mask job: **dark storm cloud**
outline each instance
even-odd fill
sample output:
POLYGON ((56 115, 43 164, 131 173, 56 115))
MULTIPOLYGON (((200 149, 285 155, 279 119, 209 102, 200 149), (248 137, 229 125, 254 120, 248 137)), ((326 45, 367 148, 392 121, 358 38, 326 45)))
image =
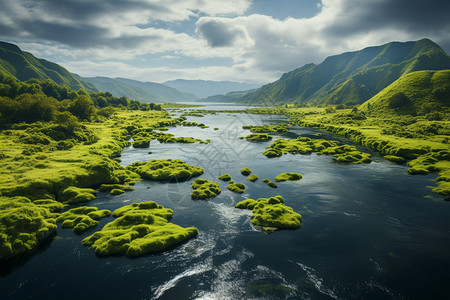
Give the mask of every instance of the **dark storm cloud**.
POLYGON ((450 24, 450 1, 446 0, 393 0, 371 1, 349 0, 343 2, 338 15, 339 21, 326 29, 324 33, 332 35, 340 35, 344 36, 348 34, 365 32, 382 29, 389 29, 402 30, 409 33, 430 34, 448 31, 450 24))
POLYGON ((216 47, 231 46, 236 38, 241 32, 232 29, 225 24, 219 21, 209 20, 211 21, 207 21, 200 23, 197 27, 197 31, 201 36, 207 40, 208 44, 212 47, 216 47))
POLYGON ((99 17, 110 14, 114 14, 120 17, 120 13, 147 10, 160 13, 166 13, 170 11, 167 8, 163 6, 153 4, 146 1, 137 1, 115 0, 106 1, 104 0, 63 0, 65 1, 57 0, 39 0, 34 2, 33 1, 33 6, 41 8, 50 13, 73 21, 94 20, 99 17))
POLYGON ((17 0, 13 1, 7 0, 0 0, 0 38, 19 40, 22 38, 26 40, 40 40, 56 42, 77 48, 86 48, 102 46, 118 48, 134 46, 139 46, 146 41, 158 38, 151 36, 130 36, 125 33, 114 34, 108 24, 104 24, 105 20, 120 23, 124 17, 133 18, 134 14, 140 14, 144 11, 149 15, 171 13, 168 9, 162 5, 151 4, 146 1, 104 0, 89 1, 85 0, 47 0, 27 1, 17 0))

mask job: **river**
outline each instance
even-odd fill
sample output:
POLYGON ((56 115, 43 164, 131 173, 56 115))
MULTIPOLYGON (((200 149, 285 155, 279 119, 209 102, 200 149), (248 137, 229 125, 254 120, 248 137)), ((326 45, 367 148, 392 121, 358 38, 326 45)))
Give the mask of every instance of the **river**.
MULTIPOLYGON (((186 127, 171 127, 169 132, 178 135, 212 140, 210 144, 162 144, 153 140, 149 149, 126 148, 122 153, 122 166, 138 161, 167 158, 180 159, 205 169, 204 178, 218 182, 223 192, 216 198, 204 201, 190 199, 191 181, 176 183, 163 183, 148 181, 137 182, 134 190, 115 197, 100 191, 96 199, 86 205, 112 210, 131 203, 151 200, 174 210, 173 223, 186 227, 193 226, 199 229, 198 237, 161 254, 134 258, 116 257, 98 258, 92 250, 81 245, 81 240, 111 221, 113 217, 102 219, 99 226, 81 235, 74 234, 71 229, 58 228, 57 237, 42 249, 11 271, 2 273, 0 280, 0 299, 278 299, 343 299, 444 298, 449 296, 450 264, 450 204, 431 192, 435 175, 413 176, 407 174, 407 167, 388 162, 378 154, 363 147, 358 148, 372 154, 373 162, 369 164, 351 165, 336 165, 328 155, 285 155, 279 158, 268 159, 261 154, 270 143, 252 143, 237 138, 250 133, 241 126, 286 122, 286 118, 280 116, 219 113, 196 117, 188 117, 188 121, 204 123, 210 128, 186 127), (281 230, 268 235, 258 230, 250 224, 251 211, 235 209, 235 204, 243 199, 265 197, 283 195, 286 204, 302 215, 303 226, 296 230, 281 230), (278 183, 278 189, 272 189, 260 180, 264 178, 272 179, 281 172, 300 172, 304 177, 299 181, 278 183), (226 189, 227 184, 216 178, 223 173, 229 173, 236 182, 244 183, 247 188, 244 194, 236 194, 226 189), (260 179, 256 182, 249 182, 239 171, 245 167, 250 168, 260 179)), ((319 130, 291 126, 289 133, 278 137, 314 136, 319 130)), ((353 142, 324 132, 322 138, 337 139, 347 143, 353 142)), ((240 109, 241 107, 230 105, 225 109, 240 109)), ((215 105, 206 105, 207 109, 217 109, 215 105)))

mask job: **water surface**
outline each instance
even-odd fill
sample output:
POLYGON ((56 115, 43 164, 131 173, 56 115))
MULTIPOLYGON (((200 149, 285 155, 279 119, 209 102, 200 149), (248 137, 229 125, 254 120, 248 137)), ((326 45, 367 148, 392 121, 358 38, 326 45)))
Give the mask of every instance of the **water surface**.
MULTIPOLYGON (((179 183, 136 182, 135 191, 116 196, 101 192, 89 205, 112 210, 131 203, 152 200, 174 210, 173 223, 183 226, 196 226, 199 230, 199 236, 165 253, 132 259, 121 257, 97 258, 92 250, 81 245, 81 240, 111 221, 112 217, 103 219, 98 227, 78 236, 69 229, 58 228, 58 238, 10 272, 5 272, 0 279, 0 299, 94 299, 214 299, 265 298, 254 290, 256 285, 267 284, 275 288, 264 297, 268 299, 286 298, 337 299, 443 298, 449 294, 450 240, 449 204, 431 192, 435 175, 411 176, 407 174, 407 167, 386 162, 380 155, 362 147, 359 149, 372 153, 375 163, 358 165, 340 165, 333 162, 330 156, 308 155, 285 155, 279 158, 268 159, 261 154, 270 143, 251 143, 237 138, 249 134, 249 130, 242 130, 242 125, 257 125, 288 121, 284 117, 276 116, 220 113, 203 117, 188 117, 188 121, 202 122, 211 127, 206 129, 194 127, 171 127, 169 132, 178 135, 212 140, 211 144, 162 144, 153 140, 149 149, 125 148, 121 157, 123 165, 145 160, 168 158, 181 159, 205 169, 204 178, 219 182, 223 192, 216 198, 206 201, 190 200, 191 181, 179 183), (297 230, 286 230, 264 235, 250 224, 251 211, 235 209, 234 205, 243 199, 265 197, 282 195, 286 203, 303 216, 303 226, 297 230), (279 172, 300 172, 304 176, 301 181, 278 183, 278 189, 272 189, 260 181, 264 178, 273 179, 279 172), (244 183, 247 188, 244 194, 235 194, 226 189, 226 183, 216 180, 222 173, 229 173, 236 182, 244 183), (247 181, 239 170, 248 166, 260 179, 254 183, 247 181)), ((313 136, 318 130, 293 127, 285 137, 290 138, 300 135, 313 136)), ((323 137, 352 143, 343 138, 324 133, 323 137)), ((230 105, 225 109, 236 109, 241 107, 230 105)), ((206 108, 217 109, 212 104, 206 108)))

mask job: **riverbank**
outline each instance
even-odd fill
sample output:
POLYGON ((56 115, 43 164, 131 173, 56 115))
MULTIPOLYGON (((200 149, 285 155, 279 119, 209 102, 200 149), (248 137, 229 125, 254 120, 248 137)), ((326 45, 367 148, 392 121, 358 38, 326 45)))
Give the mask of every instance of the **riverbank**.
POLYGON ((94 122, 75 123, 77 134, 73 134, 80 139, 68 138, 58 125, 48 122, 41 122, 28 124, 20 123, 0 132, 0 262, 5 262, 22 255, 34 252, 41 243, 55 235, 56 229, 55 221, 57 214, 65 205, 91 201, 96 198, 96 190, 102 184, 133 184, 135 180, 141 179, 139 175, 119 165, 118 158, 123 148, 131 143, 127 141, 137 132, 144 130, 150 131, 165 126, 176 124, 179 120, 171 119, 165 111, 139 111, 118 110, 108 118, 102 118, 94 122))
POLYGON ((436 179, 438 186, 432 188, 434 192, 445 197, 448 201, 450 197, 450 120, 428 120, 423 117, 401 116, 375 116, 348 109, 330 111, 322 108, 285 108, 275 111, 290 116, 292 124, 304 127, 316 128, 351 139, 359 144, 375 150, 388 157, 391 161, 398 157, 400 162, 405 161, 409 168, 408 173, 412 175, 423 175, 433 173, 440 175, 436 179))

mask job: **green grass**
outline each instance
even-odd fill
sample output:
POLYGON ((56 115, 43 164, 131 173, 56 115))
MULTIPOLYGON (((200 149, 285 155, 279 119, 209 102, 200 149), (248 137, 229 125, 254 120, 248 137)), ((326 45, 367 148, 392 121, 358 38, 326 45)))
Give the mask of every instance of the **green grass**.
POLYGON ((288 181, 293 181, 302 179, 302 175, 298 173, 292 172, 284 172, 286 173, 282 173, 276 176, 274 180, 277 182, 288 181))
POLYGON ((265 228, 287 229, 296 229, 301 227, 302 222, 301 215, 293 211, 291 207, 285 205, 283 197, 278 195, 278 196, 267 198, 260 198, 257 200, 251 199, 247 199, 236 204, 236 208, 252 210, 252 224, 265 228))
POLYGON ((183 181, 188 180, 194 177, 197 177, 203 174, 203 169, 199 167, 193 166, 187 164, 183 161, 171 159, 163 159, 161 160, 153 160, 145 162, 140 162, 134 163, 128 166, 127 169, 136 173, 146 179, 158 181, 183 181))
POLYGON ((82 240, 83 245, 90 247, 94 250, 96 254, 101 256, 122 255, 130 257, 134 257, 156 252, 160 252, 179 244, 197 235, 199 229, 192 227, 184 228, 167 221, 173 216, 173 211, 165 208, 152 201, 147 202, 135 203, 125 206, 114 211, 113 216, 117 218, 104 226, 102 230, 97 232, 82 240))
POLYGON ((197 178, 192 184, 192 186, 193 190, 191 194, 191 198, 194 200, 202 199, 203 200, 217 197, 221 192, 221 190, 219 186, 216 182, 209 181, 209 180, 197 178))
MULTIPOLYGON (((162 123, 173 122, 164 111, 136 111, 118 110, 108 119, 103 119, 99 122, 82 123, 87 133, 97 138, 89 140, 83 138, 74 141, 69 149, 58 149, 55 131, 46 131, 51 127, 48 123, 18 124, 6 130, 0 131, 0 192, 1 196, 0 225, 0 260, 9 260, 15 257, 35 251, 39 244, 56 232, 55 215, 64 208, 63 202, 70 204, 95 200, 95 189, 106 183, 105 189, 122 187, 126 190, 131 189, 128 185, 142 179, 139 175, 122 167, 111 158, 116 157, 127 144, 131 128, 147 128, 160 127, 162 123), (44 134, 42 139, 24 139, 37 130, 44 134), (18 195, 26 197, 16 197, 18 195)), ((95 223, 82 216, 80 222, 89 226, 95 223)), ((90 217, 94 222, 101 215, 91 213, 90 217)), ((83 231, 80 224, 76 230, 83 231)), ((70 225, 75 228, 79 222, 70 225)))

